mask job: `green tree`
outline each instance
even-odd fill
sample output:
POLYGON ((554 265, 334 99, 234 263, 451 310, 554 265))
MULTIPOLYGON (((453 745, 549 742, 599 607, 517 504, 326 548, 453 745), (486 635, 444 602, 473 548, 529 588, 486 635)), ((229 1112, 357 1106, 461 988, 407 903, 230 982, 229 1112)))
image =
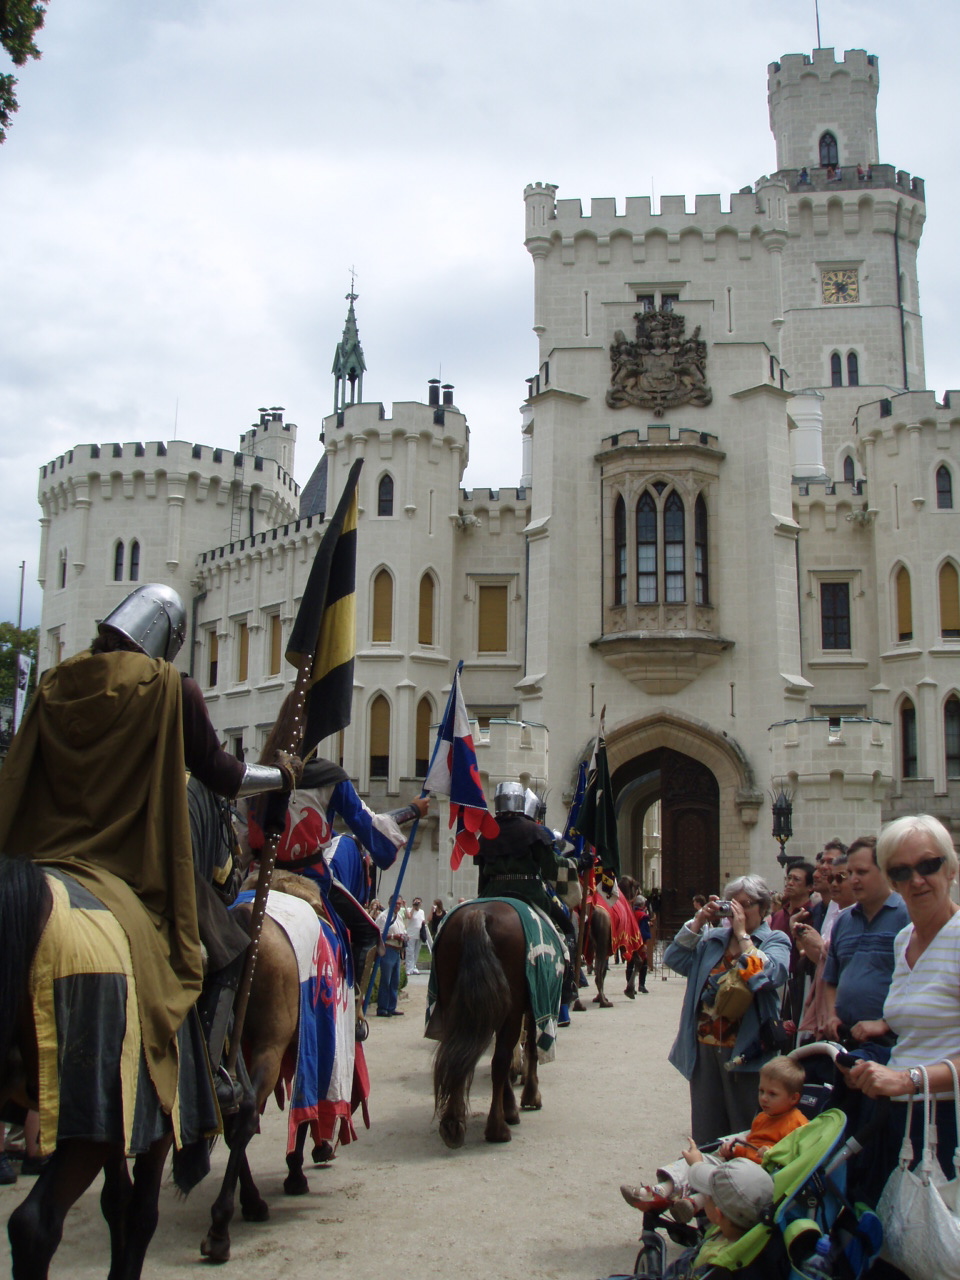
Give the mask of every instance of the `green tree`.
POLYGON ((31 694, 36 684, 36 662, 39 633, 39 627, 20 630, 13 622, 1 622, 0 627, 0 699, 13 699, 16 682, 17 660, 18 651, 28 653, 33 659, 28 690, 31 694))
MULTIPOLYGON (((0 44, 6 50, 15 66, 23 66, 28 58, 39 59, 41 54, 34 41, 34 35, 43 25, 45 17, 45 5, 27 0, 0 0, 0 44)), ((8 73, 0 74, 0 142, 4 142, 13 114, 19 109, 15 92, 16 78, 8 73)))

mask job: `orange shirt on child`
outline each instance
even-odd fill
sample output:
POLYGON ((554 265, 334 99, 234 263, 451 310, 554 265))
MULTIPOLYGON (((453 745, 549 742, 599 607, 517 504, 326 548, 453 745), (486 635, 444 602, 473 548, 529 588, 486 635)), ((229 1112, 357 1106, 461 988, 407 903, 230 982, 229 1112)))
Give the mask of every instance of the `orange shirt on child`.
POLYGON ((771 1147, 796 1129, 808 1124, 808 1120, 799 1109, 794 1108, 783 1114, 771 1117, 762 1111, 757 1115, 744 1142, 735 1143, 731 1158, 744 1157, 760 1163, 763 1153, 753 1148, 760 1147, 765 1149, 771 1147))

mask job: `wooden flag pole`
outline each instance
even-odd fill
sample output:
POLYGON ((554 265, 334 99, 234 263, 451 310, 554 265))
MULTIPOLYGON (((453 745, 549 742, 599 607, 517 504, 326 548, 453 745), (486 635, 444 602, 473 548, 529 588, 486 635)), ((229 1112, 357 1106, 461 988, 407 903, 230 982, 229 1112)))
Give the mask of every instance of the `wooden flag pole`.
MULTIPOLYGON (((251 991, 269 890, 274 870, 279 843, 283 833, 283 828, 267 833, 260 861, 256 891, 249 927, 251 941, 246 953, 244 968, 234 1005, 234 1019, 226 1065, 231 1078, 235 1078, 237 1059, 251 991)), ((281 745, 281 749, 293 753, 299 748, 303 729, 303 711, 312 676, 313 655, 304 655, 300 662, 294 690, 293 709, 288 737, 281 745)))

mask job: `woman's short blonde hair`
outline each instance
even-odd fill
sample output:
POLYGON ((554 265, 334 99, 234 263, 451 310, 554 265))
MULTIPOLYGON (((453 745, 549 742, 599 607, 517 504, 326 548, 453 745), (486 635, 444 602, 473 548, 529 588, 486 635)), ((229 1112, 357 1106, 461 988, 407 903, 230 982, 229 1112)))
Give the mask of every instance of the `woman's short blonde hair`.
POLYGON ((886 824, 882 827, 876 848, 876 858, 881 870, 885 871, 890 860, 896 853, 904 839, 910 835, 917 834, 929 837, 939 851, 945 858, 948 869, 955 874, 958 869, 958 856, 950 833, 938 819, 928 814, 918 814, 901 817, 886 824))

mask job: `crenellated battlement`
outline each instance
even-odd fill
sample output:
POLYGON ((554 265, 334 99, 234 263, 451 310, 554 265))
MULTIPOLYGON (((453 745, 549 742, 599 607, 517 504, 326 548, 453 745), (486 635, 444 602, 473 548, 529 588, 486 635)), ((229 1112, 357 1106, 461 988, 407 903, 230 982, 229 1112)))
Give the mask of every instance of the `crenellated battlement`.
POLYGON ((77 445, 40 468, 39 496, 42 503, 44 494, 64 486, 95 483, 110 486, 117 475, 129 488, 135 476, 143 476, 149 493, 159 476, 196 476, 207 485, 217 480, 228 486, 239 479, 247 486, 258 485, 266 489, 286 491, 291 501, 299 494, 299 487, 290 474, 269 458, 176 440, 77 445))
POLYGON ((326 521, 318 515, 294 520, 248 537, 229 542, 200 553, 196 556, 196 565, 200 573, 209 572, 218 567, 223 568, 238 564, 252 556, 280 550, 293 550, 312 539, 315 547, 318 543, 326 521))
POLYGON ((930 389, 922 392, 906 392, 860 405, 854 423, 859 439, 867 439, 871 436, 889 436, 916 425, 929 426, 948 434, 953 428, 960 428, 960 390, 949 390, 940 402, 930 389))
POLYGON ((838 61, 835 55, 835 48, 815 48, 811 54, 788 54, 768 65, 768 88, 770 92, 787 89, 808 80, 830 81, 839 73, 845 73, 851 77, 879 86, 879 70, 877 57, 861 49, 852 49, 844 51, 842 59, 838 61))
POLYGON ((573 237, 587 233, 599 237, 619 234, 642 235, 657 231, 665 233, 695 231, 713 235, 722 230, 733 230, 739 233, 752 231, 755 227, 765 230, 776 214, 748 188, 729 197, 729 206, 725 209, 719 194, 704 194, 695 196, 693 209, 688 209, 685 195, 665 195, 660 198, 659 211, 653 211, 651 196, 627 197, 621 213, 614 197, 592 198, 589 213, 584 214, 582 201, 578 198, 554 200, 555 187, 526 188, 527 241, 573 237), (552 202, 552 213, 543 219, 545 201, 552 202))
POLYGON ((696 448, 720 452, 718 437, 714 434, 686 427, 675 429, 668 423, 658 424, 651 423, 644 427, 628 429, 605 438, 601 442, 602 446, 597 458, 607 458, 613 451, 636 448, 640 446, 682 449, 696 448))

